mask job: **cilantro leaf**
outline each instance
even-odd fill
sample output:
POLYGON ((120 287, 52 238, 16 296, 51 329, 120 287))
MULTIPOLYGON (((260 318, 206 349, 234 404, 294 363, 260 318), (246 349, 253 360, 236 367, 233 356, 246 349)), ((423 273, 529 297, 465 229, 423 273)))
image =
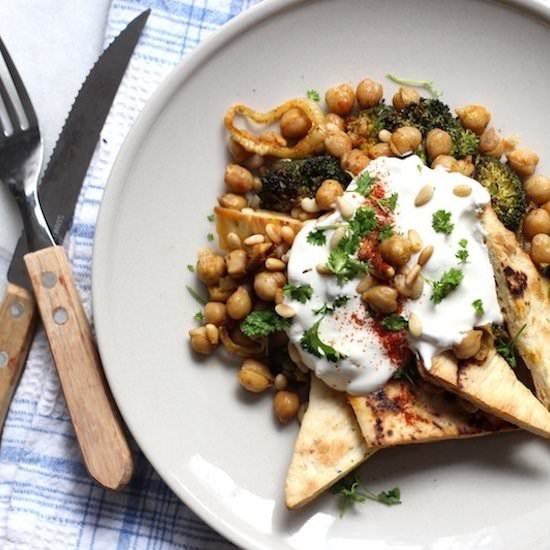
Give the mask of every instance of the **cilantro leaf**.
POLYGON ((370 193, 374 180, 368 172, 364 172, 355 180, 356 186, 355 192, 362 194, 360 195, 366 196, 370 193))
POLYGON ((459 259, 459 264, 463 264, 467 263, 469 257, 469 253, 467 249, 467 245, 468 243, 467 239, 461 239, 459 242, 459 249, 455 255, 456 258, 459 259))
POLYGON ((306 94, 307 98, 313 101, 318 102, 320 101, 320 96, 319 92, 313 89, 309 89, 311 90, 307 90, 306 94))
POLYGON ((395 487, 388 491, 384 491, 380 492, 377 496, 377 501, 384 504, 390 506, 394 505, 401 504, 400 496, 400 491, 399 487, 395 487))
POLYGON ((336 247, 330 254, 326 266, 336 277, 339 285, 341 286, 346 282, 358 275, 363 274, 368 272, 368 264, 348 255, 346 251, 336 247))
POLYGON ((387 330, 395 332, 409 328, 408 327, 408 322, 402 315, 392 314, 385 317, 382 321, 382 327, 387 330))
POLYGON ((477 315, 481 315, 480 316, 484 314, 484 307, 483 303, 481 299, 477 299, 472 302, 472 305, 477 315))
POLYGON ((266 336, 274 332, 279 332, 288 329, 291 323, 290 319, 283 318, 278 315, 272 310, 259 310, 249 313, 240 326, 241 331, 249 337, 266 336))
POLYGON ((208 233, 207 236, 208 241, 214 241, 214 235, 212 233, 208 233))
POLYGON ((211 214, 207 216, 208 221, 213 222, 215 218, 214 215, 215 214, 211 214))
POLYGON ((380 242, 389 238, 394 235, 393 228, 390 224, 384 224, 380 230, 377 238, 380 242))
POLYGON ((191 264, 187 264, 187 268, 189 272, 195 272, 195 267, 191 264))
POLYGON ((323 357, 332 362, 337 362, 346 358, 347 356, 322 341, 319 336, 319 328, 322 318, 321 318, 309 329, 304 332, 300 340, 300 344, 302 348, 317 357, 323 357))
POLYGON ((202 323, 204 320, 204 316, 202 312, 203 311, 198 311, 194 316, 194 320, 195 320, 200 323, 202 323))
POLYGON ((345 236, 340 241, 337 248, 349 254, 355 254, 360 244, 362 239, 376 228, 378 223, 376 217, 376 211, 371 207, 359 207, 356 211, 353 217, 348 223, 348 230, 345 236))
POLYGON ((199 303, 202 305, 206 305, 207 301, 207 300, 203 298, 200 294, 191 287, 188 285, 186 285, 186 288, 191 296, 199 303))
POLYGON ((313 289, 311 285, 307 284, 303 285, 296 285, 292 283, 287 283, 283 288, 284 293, 291 298, 296 300, 301 303, 304 304, 310 299, 313 293, 313 289))
POLYGON ((379 205, 380 206, 384 209, 388 209, 392 212, 395 211, 397 205, 398 197, 398 193, 391 193, 393 194, 388 197, 382 198, 377 201, 379 205))
POLYGON ((396 370, 392 375, 392 379, 399 380, 405 380, 413 385, 416 384, 416 381, 419 374, 414 362, 415 361, 409 361, 404 365, 396 370))
POLYGON ((432 218, 432 226, 435 231, 439 233, 443 233, 448 235, 451 234, 454 228, 454 225, 451 221, 451 212, 441 209, 433 213, 432 218))
POLYGON ((516 341, 525 329, 527 325, 525 323, 511 340, 504 331, 495 338, 495 346, 496 350, 508 363, 512 368, 516 368, 517 364, 516 341))
POLYGON ((309 232, 306 238, 306 241, 311 244, 317 246, 321 246, 326 244, 326 236, 324 230, 319 227, 309 232))
POLYGON ((312 310, 314 314, 319 315, 323 315, 332 314, 336 308, 340 307, 344 305, 349 301, 349 297, 343 295, 337 297, 334 301, 332 305, 326 304, 315 310, 312 310))
POLYGON ((350 298, 348 296, 342 295, 340 296, 339 296, 334 300, 333 305, 334 308, 340 307, 348 303, 350 298))
POLYGON ((431 281, 432 288, 431 301, 438 304, 460 285, 464 277, 464 275, 462 271, 456 268, 450 268, 448 271, 444 272, 439 281, 431 281))

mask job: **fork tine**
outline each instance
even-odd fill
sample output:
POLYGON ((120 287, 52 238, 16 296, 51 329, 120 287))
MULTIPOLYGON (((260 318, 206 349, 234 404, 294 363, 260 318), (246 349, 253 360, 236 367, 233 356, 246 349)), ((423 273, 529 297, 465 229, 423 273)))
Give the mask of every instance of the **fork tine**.
MULTIPOLYGON (((22 105, 30 127, 38 127, 38 122, 32 103, 21 78, 1 38, 0 39, 0 52, 8 69, 10 75, 12 79, 22 105)), ((9 116, 14 116, 16 120, 20 120, 7 93, 7 91, 0 78, 0 92, 5 101, 8 112, 10 112, 10 104, 13 113, 9 116)))

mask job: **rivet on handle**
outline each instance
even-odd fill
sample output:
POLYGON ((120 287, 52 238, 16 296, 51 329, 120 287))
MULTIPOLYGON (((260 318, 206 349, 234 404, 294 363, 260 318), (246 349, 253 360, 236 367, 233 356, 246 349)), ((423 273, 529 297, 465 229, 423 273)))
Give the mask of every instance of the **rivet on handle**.
POLYGON ((54 322, 58 325, 62 325, 66 323, 67 322, 69 317, 66 309, 62 307, 57 307, 53 312, 53 318, 54 322))
POLYGON ((44 288, 50 289, 54 287, 57 283, 57 276, 55 273, 48 271, 41 273, 41 283, 44 288))
POLYGON ((4 351, 0 351, 0 368, 4 368, 6 367, 8 363, 9 357, 8 353, 4 351))
POLYGON ((16 319, 22 316, 25 310, 25 306, 23 303, 19 302, 14 302, 10 307, 10 315, 15 319, 16 319))

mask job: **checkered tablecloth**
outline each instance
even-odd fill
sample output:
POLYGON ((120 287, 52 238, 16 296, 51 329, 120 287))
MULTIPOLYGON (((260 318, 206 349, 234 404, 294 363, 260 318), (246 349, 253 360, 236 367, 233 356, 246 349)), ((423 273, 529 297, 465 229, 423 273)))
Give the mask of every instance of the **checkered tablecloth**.
MULTIPOLYGON (((28 362, 7 419, 0 447, 0 548, 4 550, 57 549, 225 549, 234 548, 209 528, 177 499, 134 445, 135 473, 128 487, 119 493, 106 491, 93 482, 86 474, 44 335, 40 328, 30 351, 28 362)), ((121 144, 136 117, 157 86, 186 53, 192 50, 206 37, 257 0, 113 0, 105 33, 105 44, 109 43, 133 18, 146 8, 152 8, 152 12, 111 111, 85 181, 75 214, 75 221, 66 243, 75 276, 86 308, 90 312, 90 282, 92 249, 97 213, 109 172, 121 144)))

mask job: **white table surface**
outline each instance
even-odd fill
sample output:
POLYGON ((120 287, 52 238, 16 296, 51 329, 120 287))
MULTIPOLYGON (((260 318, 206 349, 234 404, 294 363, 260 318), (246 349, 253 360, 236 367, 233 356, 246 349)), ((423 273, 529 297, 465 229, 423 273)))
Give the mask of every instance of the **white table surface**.
MULTIPOLYGON (((86 75, 102 50, 104 29, 110 0, 0 0, 0 34, 16 64, 28 90, 39 118, 45 146, 45 160, 49 156, 75 96, 86 75)), ((0 185, 0 248, 10 250, 14 248, 20 229, 20 224, 13 200, 0 185)), ((6 261, 0 263, 0 294, 4 290, 6 261)))

